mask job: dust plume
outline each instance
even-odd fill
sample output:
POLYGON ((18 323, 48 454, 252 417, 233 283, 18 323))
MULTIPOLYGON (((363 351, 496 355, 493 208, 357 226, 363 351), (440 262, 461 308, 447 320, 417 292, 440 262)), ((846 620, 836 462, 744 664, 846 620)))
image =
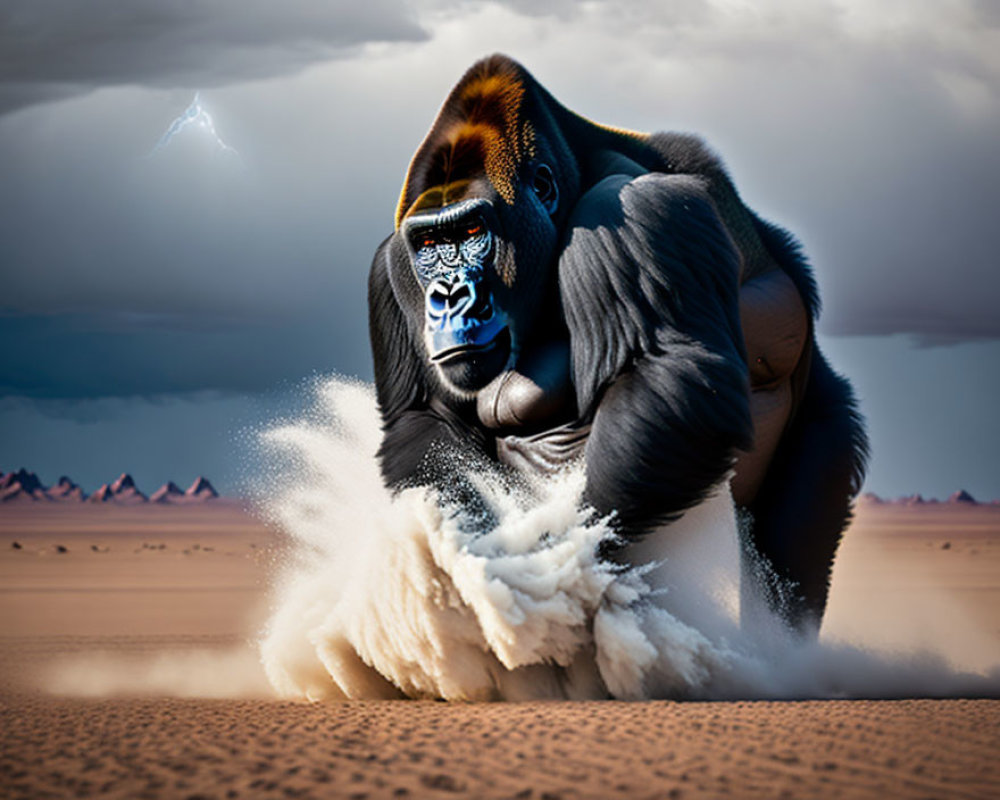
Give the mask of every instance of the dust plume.
POLYGON ((959 671, 939 651, 880 653, 840 640, 801 644, 775 619, 763 619, 749 632, 740 627, 739 527, 728 487, 723 485, 702 505, 627 551, 629 567, 599 559, 598 546, 614 534, 609 523, 581 505, 583 478, 580 469, 515 490, 471 464, 466 477, 482 501, 473 513, 441 501, 430 489, 410 488, 394 496, 383 487, 375 455, 381 436, 372 388, 336 378, 317 383, 315 410, 305 419, 283 423, 262 435, 272 464, 265 510, 292 537, 292 552, 276 580, 274 612, 259 644, 264 669, 275 690, 284 697, 323 698, 440 697, 448 699, 834 697, 934 696, 999 693, 1000 673, 994 664, 976 673, 959 671))
POLYGON ((117 653, 97 653, 81 654, 60 659, 42 670, 38 682, 49 694, 84 697, 139 696, 233 699, 265 698, 273 695, 254 651, 248 647, 221 650, 213 649, 196 649, 130 656, 117 653))

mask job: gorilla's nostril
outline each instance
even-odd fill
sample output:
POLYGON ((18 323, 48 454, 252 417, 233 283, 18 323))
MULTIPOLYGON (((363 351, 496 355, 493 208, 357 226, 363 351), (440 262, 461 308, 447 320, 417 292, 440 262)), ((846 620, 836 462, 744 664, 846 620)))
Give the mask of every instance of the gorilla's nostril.
POLYGON ((449 300, 449 305, 453 308, 457 308, 468 302, 472 296, 472 292, 469 284, 463 283, 453 288, 449 300))
POLYGON ((466 310, 465 315, 468 317, 484 321, 490 318, 493 314, 493 308, 489 296, 478 295, 472 305, 466 310))
POLYGON ((450 304, 449 300, 450 296, 448 287, 436 284, 427 292, 427 307, 429 312, 434 315, 438 316, 446 313, 450 304))

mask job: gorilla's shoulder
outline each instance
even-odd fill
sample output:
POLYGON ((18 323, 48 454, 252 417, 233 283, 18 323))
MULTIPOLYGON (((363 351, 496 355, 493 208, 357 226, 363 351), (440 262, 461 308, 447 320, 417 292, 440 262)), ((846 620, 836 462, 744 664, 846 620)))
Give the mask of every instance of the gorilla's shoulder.
POLYGON ((693 134, 680 132, 658 132, 650 135, 647 141, 648 146, 663 160, 665 171, 682 174, 708 175, 727 175, 722 160, 701 137, 693 134))
POLYGON ((662 161, 664 172, 700 176, 707 181, 709 192, 745 257, 751 257, 759 245, 791 279, 801 295, 812 318, 816 318, 821 310, 818 289, 809 264, 798 239, 782 227, 762 218, 742 201, 722 159, 701 137, 689 133, 659 132, 649 136, 648 145, 662 161))

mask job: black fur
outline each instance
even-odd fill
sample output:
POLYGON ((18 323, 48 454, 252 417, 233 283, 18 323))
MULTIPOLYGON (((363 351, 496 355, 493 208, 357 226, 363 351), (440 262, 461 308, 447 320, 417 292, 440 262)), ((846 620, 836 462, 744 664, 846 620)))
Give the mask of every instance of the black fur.
POLYGON ((569 222, 570 235, 559 264, 559 280, 570 337, 577 404, 582 416, 594 419, 587 447, 587 496, 600 512, 616 511, 625 528, 639 531, 697 503, 731 466, 734 448, 750 445, 747 372, 738 321, 737 288, 739 254, 716 214, 700 180, 691 177, 649 174, 630 180, 623 177, 606 178, 581 198, 569 222))

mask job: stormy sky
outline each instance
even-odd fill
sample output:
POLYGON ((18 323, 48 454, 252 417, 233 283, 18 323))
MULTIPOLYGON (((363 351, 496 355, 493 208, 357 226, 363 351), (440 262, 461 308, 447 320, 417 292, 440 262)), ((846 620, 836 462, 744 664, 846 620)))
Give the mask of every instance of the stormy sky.
POLYGON ((1000 497, 1000 427, 993 409, 1000 384, 1000 262, 995 244, 1000 194, 1000 14, 987 0, 917 0, 608 2, 511 2, 371 0, 366 3, 227 1, 217 2, 6 0, 0 17, 0 469, 28 466, 50 482, 66 471, 90 489, 127 468, 148 488, 207 472, 228 491, 238 491, 247 467, 242 430, 303 401, 303 379, 332 372, 370 378, 364 283, 372 252, 390 228, 405 167, 450 87, 474 60, 496 50, 516 57, 567 106, 597 121, 642 130, 699 132, 722 155, 747 204, 799 236, 815 268, 825 306, 818 330, 837 367, 854 378, 871 423, 875 452, 868 489, 943 495, 961 486, 986 497, 1000 497), (198 93, 228 151, 194 125, 157 149, 158 140, 198 93))

